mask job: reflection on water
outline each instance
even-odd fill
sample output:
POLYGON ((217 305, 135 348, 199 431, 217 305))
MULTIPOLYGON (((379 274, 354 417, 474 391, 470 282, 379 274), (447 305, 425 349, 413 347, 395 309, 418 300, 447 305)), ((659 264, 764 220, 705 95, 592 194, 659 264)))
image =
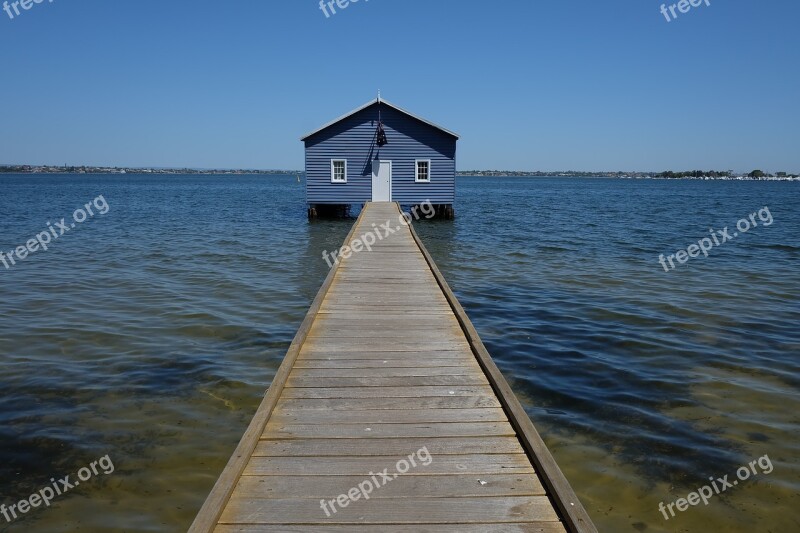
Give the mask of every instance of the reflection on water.
MULTIPOLYGON (((798 183, 738 183, 460 178, 456 222, 420 221, 417 229, 601 531, 793 531, 798 529, 798 458, 800 276, 796 270, 800 248, 798 183), (768 204, 776 220, 667 274, 656 261, 659 253, 672 253, 768 204), (767 453, 776 469, 666 522, 658 511, 658 502, 668 503, 767 453)), ((182 531, 189 525, 240 438, 328 270, 321 252, 339 247, 352 221, 306 222, 302 186, 291 177, 0 177, 0 251, 21 245, 49 220, 58 219, 101 194, 109 201, 110 213, 86 224, 0 276, 0 499, 9 504, 109 453, 117 469, 9 525, 0 518, 0 531, 182 531)))

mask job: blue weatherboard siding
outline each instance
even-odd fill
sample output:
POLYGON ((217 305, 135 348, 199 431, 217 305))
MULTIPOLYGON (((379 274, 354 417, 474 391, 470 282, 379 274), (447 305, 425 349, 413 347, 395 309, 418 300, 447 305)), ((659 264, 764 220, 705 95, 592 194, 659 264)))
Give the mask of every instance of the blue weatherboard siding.
POLYGON ((306 150, 307 204, 354 204, 372 201, 372 160, 379 159, 392 161, 392 200, 405 204, 421 203, 428 200, 435 204, 453 204, 455 195, 455 173, 456 137, 384 104, 380 105, 382 119, 389 144, 381 148, 374 143, 378 120, 378 102, 335 123, 305 139, 306 150), (331 183, 331 159, 347 159, 347 183, 331 183), (415 183, 415 163, 417 159, 431 159, 431 183, 415 183))

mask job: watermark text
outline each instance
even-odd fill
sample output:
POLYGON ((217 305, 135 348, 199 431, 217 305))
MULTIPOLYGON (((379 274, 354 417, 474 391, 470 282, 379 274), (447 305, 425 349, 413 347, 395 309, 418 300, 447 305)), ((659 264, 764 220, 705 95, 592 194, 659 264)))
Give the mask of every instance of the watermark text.
MULTIPOLYGON (((330 18, 333 15, 337 14, 336 8, 338 7, 341 11, 345 9, 351 4, 358 3, 360 0, 320 0, 319 4, 319 8, 324 14, 326 18, 330 18)), ((370 0, 364 0, 364 2, 368 2, 370 0)))
POLYGON ((8 270, 18 262, 24 260, 31 254, 41 249, 46 251, 51 243, 88 219, 95 216, 95 214, 104 215, 111 209, 102 194, 95 199, 74 211, 72 217, 73 222, 68 223, 64 217, 53 225, 49 220, 47 224, 48 228, 29 240, 23 245, 17 247, 8 252, 0 251, 0 263, 8 270))
POLYGON ((680 250, 675 253, 668 256, 661 254, 658 259, 665 272, 676 269, 675 264, 673 260, 677 260, 681 264, 685 264, 691 258, 696 258, 702 253, 704 257, 708 257, 710 252, 715 246, 719 246, 747 232, 752 228, 758 227, 758 223, 756 215, 765 227, 772 225, 774 219, 769 209, 766 205, 765 207, 756 212, 752 213, 747 217, 740 219, 735 226, 737 230, 731 234, 728 227, 720 230, 709 229, 710 237, 706 237, 699 240, 697 244, 692 244, 685 250, 680 250))
MULTIPOLYGON (((25 11, 29 10, 36 4, 44 3, 44 0, 16 0, 11 2, 4 0, 2 8, 12 21, 16 17, 21 15, 20 8, 25 11)), ((50 4, 55 0, 48 0, 50 4)))
POLYGON ((68 475, 57 480, 53 478, 50 479, 51 484, 42 488, 28 497, 8 506, 4 504, 0 505, 0 514, 9 523, 28 513, 33 509, 41 507, 50 507, 52 501, 58 496, 62 495, 79 486, 81 482, 89 481, 93 477, 99 476, 100 474, 109 475, 116 471, 111 458, 107 455, 80 469, 75 476, 77 480, 68 475))
POLYGON ((682 14, 686 14, 693 8, 701 6, 703 4, 710 7, 710 0, 681 0, 678 2, 670 5, 662 4, 660 10, 668 22, 677 19, 679 15, 676 10, 682 14), (672 16, 670 19, 670 13, 672 16))
POLYGON ((339 263, 340 259, 349 259, 353 253, 357 253, 365 250, 372 251, 372 246, 400 230, 402 226, 409 226, 413 220, 420 220, 420 215, 419 210, 428 220, 436 215, 436 210, 431 201, 427 200, 421 204, 412 207, 410 213, 402 212, 399 218, 399 225, 393 226, 391 219, 380 225, 376 224, 372 224, 372 230, 350 241, 350 243, 337 250, 329 253, 326 249, 322 253, 322 257, 327 263, 329 267, 339 263))
POLYGON ((432 463, 433 459, 426 446, 398 461, 395 466, 395 472, 390 474, 388 467, 379 473, 369 472, 370 477, 344 493, 331 500, 320 499, 320 506, 328 518, 338 512, 337 505, 341 508, 346 508, 350 503, 354 503, 360 499, 369 500, 373 491, 384 486, 391 481, 397 479, 399 475, 406 474, 410 469, 418 466, 417 460, 424 466, 428 466, 432 463))
POLYGON ((751 462, 746 465, 739 467, 736 472, 736 479, 729 480, 729 474, 720 478, 710 477, 711 485, 706 485, 693 492, 689 493, 685 498, 680 498, 666 505, 660 501, 658 508, 666 520, 676 517, 675 508, 680 512, 686 511, 691 506, 697 506, 702 501, 706 507, 712 497, 738 485, 739 481, 744 481, 760 473, 767 474, 773 472, 773 466, 767 454, 751 462))

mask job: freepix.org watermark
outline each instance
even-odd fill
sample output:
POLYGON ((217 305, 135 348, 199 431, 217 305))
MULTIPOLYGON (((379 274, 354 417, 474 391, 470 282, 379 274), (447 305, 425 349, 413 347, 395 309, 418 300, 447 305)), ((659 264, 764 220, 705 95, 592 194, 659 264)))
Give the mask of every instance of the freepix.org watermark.
POLYGON ((7 252, 0 250, 0 262, 7 270, 16 265, 17 261, 21 261, 25 259, 31 254, 41 250, 46 251, 50 244, 83 222, 97 214, 101 216, 109 212, 110 207, 104 197, 101 195, 74 211, 72 217, 73 222, 68 223, 64 217, 53 225, 49 220, 47 224, 48 228, 29 240, 25 244, 7 252))
MULTIPOLYGON (((320 0, 319 4, 319 8, 324 14, 326 18, 330 18, 333 15, 337 14, 336 8, 338 7, 341 11, 345 9, 351 4, 358 3, 360 0, 320 0)), ((363 0, 364 2, 368 2, 370 0, 363 0)))
POLYGON ((680 250, 675 253, 665 257, 664 254, 659 255, 659 262, 667 273, 676 268, 673 260, 676 259, 680 264, 684 264, 691 258, 696 258, 702 253, 704 257, 708 257, 709 253, 715 246, 719 246, 758 226, 757 216, 764 226, 770 226, 774 221, 773 217, 768 207, 766 206, 757 212, 752 213, 747 217, 740 219, 735 226, 737 230, 731 234, 727 226, 722 230, 709 229, 710 237, 706 237, 699 240, 697 244, 692 244, 685 250, 680 250), (667 262, 670 264, 668 269, 667 262))
POLYGON ((320 499, 320 506, 328 518, 338 512, 337 506, 344 508, 360 499, 369 500, 373 491, 396 479, 402 474, 406 474, 410 469, 418 466, 417 460, 424 466, 428 466, 432 463, 433 459, 426 446, 406 457, 398 461, 395 466, 395 472, 390 475, 387 468, 377 473, 369 472, 369 478, 361 482, 356 486, 332 500, 320 499))
POLYGON ((699 7, 704 4, 707 6, 711 5, 710 0, 680 0, 679 2, 670 5, 662 4, 660 10, 668 22, 677 19, 679 15, 676 10, 682 14, 686 14, 693 8, 699 7), (670 18, 670 14, 673 16, 670 18))
POLYGON ((409 226, 411 222, 420 219, 420 209, 427 219, 434 217, 437 211, 429 199, 421 204, 412 207, 410 213, 402 212, 399 218, 398 225, 392 226, 392 221, 389 220, 382 224, 372 224, 372 230, 351 241, 350 245, 346 245, 339 249, 332 252, 325 250, 322 253, 322 257, 327 263, 329 267, 339 263, 340 258, 349 259, 353 253, 357 253, 365 250, 372 251, 372 246, 378 242, 400 230, 404 226, 409 226))
MULTIPOLYGON (((2 8, 7 14, 12 21, 17 16, 21 15, 20 7, 24 11, 30 10, 35 4, 40 4, 44 2, 44 0, 18 0, 11 2, 5 0, 3 3, 2 8)), ((48 0, 48 3, 53 3, 54 0, 48 0)))
POLYGON ((744 481, 760 473, 769 474, 773 471, 773 466, 767 454, 748 464, 737 469, 736 475, 737 479, 729 481, 729 474, 720 478, 708 477, 712 485, 705 485, 694 492, 690 492, 686 498, 680 498, 673 502, 665 506, 663 502, 660 502, 658 508, 666 520, 676 516, 674 509, 675 507, 680 512, 686 511, 690 506, 697 506, 701 501, 707 506, 709 502, 710 498, 738 485, 739 481, 744 481), (760 472, 756 469, 756 465, 760 468, 760 472))
POLYGON ((52 501, 58 496, 62 495, 79 486, 81 482, 85 482, 101 474, 110 475, 116 470, 111 458, 107 455, 80 469, 75 476, 78 479, 73 479, 68 475, 57 480, 53 478, 50 479, 51 484, 30 495, 29 497, 8 506, 4 504, 0 505, 0 513, 8 524, 34 509, 41 507, 50 507, 52 501))

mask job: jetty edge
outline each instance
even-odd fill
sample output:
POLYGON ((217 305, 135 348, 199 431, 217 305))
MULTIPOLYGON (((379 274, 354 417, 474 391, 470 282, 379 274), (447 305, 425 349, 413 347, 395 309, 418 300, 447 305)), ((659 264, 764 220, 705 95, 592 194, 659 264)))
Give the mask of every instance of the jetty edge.
MULTIPOLYGON (((354 254, 334 265, 315 298, 255 416, 192 525, 190 532, 323 531, 488 531, 593 532, 597 530, 491 356, 412 225, 403 225, 368 251, 354 254), (370 499, 326 516, 319 503, 332 498, 423 445, 433 459, 429 466, 421 466, 372 492, 370 499)), ((391 202, 367 203, 344 242, 350 244, 360 230, 369 231, 379 223, 400 218, 400 205, 391 202)))

